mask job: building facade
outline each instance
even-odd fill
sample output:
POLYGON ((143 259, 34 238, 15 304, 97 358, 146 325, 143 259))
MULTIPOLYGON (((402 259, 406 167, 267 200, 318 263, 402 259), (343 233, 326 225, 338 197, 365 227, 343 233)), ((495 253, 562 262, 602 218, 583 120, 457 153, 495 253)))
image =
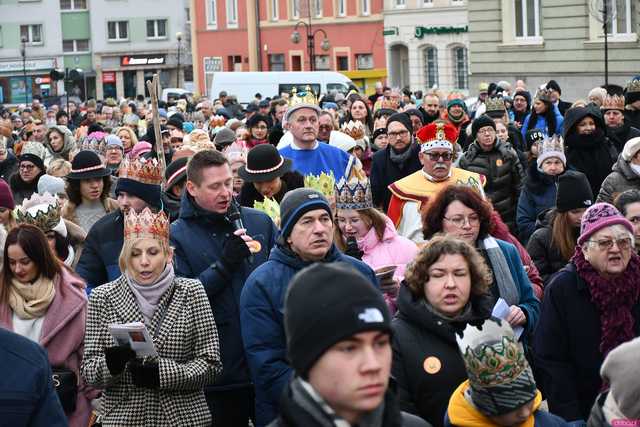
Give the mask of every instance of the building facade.
POLYGON ((197 58, 193 65, 200 93, 207 94, 214 74, 219 71, 292 71, 327 70, 340 71, 352 79, 354 83, 367 93, 374 92, 375 81, 386 81, 386 60, 383 35, 383 0, 192 0, 192 7, 195 11, 194 40, 194 54, 197 58), (311 67, 305 25, 310 24, 315 36, 315 51, 314 67, 311 67), (300 36, 296 43, 292 38, 294 28, 299 21, 305 22, 296 28, 300 36))
POLYGON ((469 87, 468 47, 468 23, 467 0, 384 0, 384 29, 387 60, 389 67, 389 82, 392 87, 426 91, 432 88, 439 88, 445 91, 457 90, 467 94, 469 87))
MULTIPOLYGON (((513 82, 518 79, 523 79, 531 90, 553 78, 561 85, 563 99, 572 100, 586 97, 589 90, 604 83, 604 41, 602 15, 596 8, 603 1, 576 0, 469 0, 469 25, 471 84, 475 91, 479 82, 505 80, 513 82)), ((609 84, 623 85, 633 76, 638 74, 640 61, 640 45, 638 39, 640 16, 640 7, 637 0, 617 0, 608 3, 615 8, 614 14, 608 14, 608 52, 609 84)))

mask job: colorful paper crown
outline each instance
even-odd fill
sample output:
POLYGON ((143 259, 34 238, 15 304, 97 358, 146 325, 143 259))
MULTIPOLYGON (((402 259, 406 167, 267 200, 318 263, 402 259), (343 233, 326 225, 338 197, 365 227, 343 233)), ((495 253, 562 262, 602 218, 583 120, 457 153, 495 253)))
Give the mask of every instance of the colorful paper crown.
POLYGON ((23 146, 21 151, 21 155, 30 154, 34 155, 40 158, 40 159, 44 159, 46 151, 45 147, 42 143, 34 141, 27 141, 23 146))
POLYGON ((82 139, 79 145, 80 150, 83 151, 87 150, 95 152, 100 155, 104 155, 106 152, 106 138, 107 134, 103 132, 97 131, 99 132, 93 132, 82 139))
POLYGON ((124 220, 124 236, 125 240, 141 238, 150 238, 168 243, 170 224, 165 212, 161 211, 155 215, 148 207, 138 214, 133 209, 129 209, 124 220))
POLYGON ((307 85, 304 91, 298 94, 297 89, 295 86, 292 88, 290 96, 288 102, 289 107, 295 106, 299 104, 312 105, 318 105, 317 99, 310 86, 307 85))
POLYGON ((492 98, 487 98, 485 101, 486 111, 487 113, 492 112, 506 112, 506 108, 503 97, 490 97, 492 98))
POLYGON ((456 128, 451 124, 441 121, 436 121, 420 128, 416 134, 416 137, 421 145, 421 152, 425 152, 437 148, 441 148, 453 151, 458 135, 456 128))
POLYGON ((17 223, 31 224, 39 228, 45 233, 51 231, 57 231, 64 236, 66 236, 66 227, 61 219, 59 199, 47 192, 42 195, 35 193, 28 199, 24 200, 22 205, 17 207, 15 214, 17 223))
POLYGON ((606 95, 603 102, 601 106, 601 110, 624 110, 625 103, 625 99, 623 96, 615 95, 606 95))
POLYGON ((388 99, 380 98, 374 105, 374 111, 380 109, 388 109, 397 110, 399 106, 399 101, 394 99, 388 99))
POLYGON ((536 92, 535 99, 542 101, 548 102, 552 102, 551 95, 551 90, 546 88, 541 88, 536 92))
POLYGON ((365 136, 365 129, 363 123, 359 121, 350 120, 348 123, 343 123, 339 131, 350 136, 355 140, 362 140, 365 136))
POLYGON ((635 93, 640 92, 640 79, 635 78, 629 81, 626 87, 626 92, 629 93, 635 93))
POLYGON ((334 171, 330 171, 329 175, 324 172, 317 176, 311 174, 304 177, 304 185, 305 187, 314 189, 320 192, 326 197, 331 197, 334 195, 335 179, 333 172, 334 171))
POLYGON ((226 122, 227 121, 225 117, 221 115, 215 115, 211 117, 209 125, 210 127, 215 128, 224 126, 226 122))
POLYGON ((118 174, 119 178, 126 178, 146 184, 157 185, 161 185, 163 178, 162 173, 156 159, 146 159, 140 157, 134 160, 126 158, 121 163, 118 174))
POLYGON ((255 200, 254 203, 253 208, 261 211, 267 214, 279 228, 281 220, 280 213, 280 208, 279 204, 276 200, 266 197, 265 197, 263 202, 255 200))
POLYGON ((361 180, 355 179, 347 180, 343 177, 335 186, 336 202, 336 207, 340 209, 362 210, 374 207, 373 206, 371 187, 368 179, 361 180))
POLYGON ((472 391, 472 399, 475 405, 484 413, 490 415, 501 415, 517 408, 532 400, 537 392, 536 386, 532 371, 526 359, 522 345, 517 341, 511 328, 507 323, 499 319, 488 319, 479 327, 468 324, 463 333, 462 337, 456 336, 457 342, 462 354, 472 391))

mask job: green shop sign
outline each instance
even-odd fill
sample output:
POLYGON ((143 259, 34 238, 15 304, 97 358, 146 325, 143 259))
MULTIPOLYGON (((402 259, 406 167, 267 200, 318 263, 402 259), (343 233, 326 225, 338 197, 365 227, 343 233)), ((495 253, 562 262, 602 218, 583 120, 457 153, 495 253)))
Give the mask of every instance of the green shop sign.
POLYGON ((453 26, 445 27, 425 27, 419 26, 415 28, 415 38, 422 39, 425 35, 430 34, 456 34, 468 32, 468 26, 458 27, 451 27, 453 26))

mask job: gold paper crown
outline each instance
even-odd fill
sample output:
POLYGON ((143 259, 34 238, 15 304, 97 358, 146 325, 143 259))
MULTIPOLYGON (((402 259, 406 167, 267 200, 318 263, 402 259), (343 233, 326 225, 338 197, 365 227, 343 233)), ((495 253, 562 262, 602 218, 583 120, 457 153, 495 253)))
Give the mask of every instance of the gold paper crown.
POLYGON ((365 138, 365 130, 364 125, 359 121, 355 121, 351 120, 347 123, 343 123, 339 131, 350 136, 355 140, 359 140, 365 138))
POLYGON ((330 171, 329 175, 324 172, 317 176, 311 174, 304 177, 304 185, 305 187, 314 189, 320 192, 326 197, 332 197, 334 194, 335 178, 333 172, 334 171, 330 171))
POLYGON ((373 207, 371 188, 368 179, 361 180, 355 179, 347 180, 343 177, 335 186, 336 202, 336 207, 339 209, 344 209, 361 210, 371 208, 373 207))
POLYGON ((640 92, 640 79, 635 78, 637 79, 633 79, 627 84, 626 91, 628 93, 635 93, 640 92))
POLYGON ((485 100, 486 112, 497 112, 495 111, 506 112, 506 108, 503 97, 492 97, 485 100))
POLYGON ((305 91, 298 95, 296 86, 292 88, 290 96, 288 102, 289 108, 299 104, 318 105, 317 99, 310 86, 308 84, 305 88, 305 91))
POLYGON ((35 193, 30 198, 25 200, 22 205, 17 208, 15 213, 16 217, 16 222, 20 224, 24 223, 33 225, 39 228, 45 233, 54 229, 60 224, 61 219, 59 202, 57 198, 47 192, 42 195, 35 193))
POLYGON ((224 126, 226 122, 227 121, 225 117, 221 115, 215 115, 211 117, 210 122, 210 127, 211 127, 215 128, 224 126))
POLYGON ((279 203, 275 200, 268 197, 265 197, 263 202, 256 200, 254 202, 253 208, 261 211, 267 214, 279 228, 281 220, 280 213, 280 207, 279 203))
POLYGON ((546 88, 541 88, 536 92, 535 99, 542 101, 552 102, 551 101, 551 90, 546 88))
POLYGON ((149 159, 139 158, 132 160, 125 158, 121 164, 118 174, 119 178, 126 178, 146 184, 157 185, 161 185, 163 177, 156 159, 149 159))
POLYGON ((539 151, 538 156, 548 152, 564 153, 564 147, 563 140, 562 136, 558 135, 559 134, 555 134, 551 137, 547 137, 542 141, 537 142, 539 151))
POLYGON ((391 99, 386 99, 382 98, 377 101, 374 105, 374 110, 383 109, 388 109, 397 110, 399 106, 399 102, 397 100, 391 99))
POLYGON ((168 242, 170 225, 169 221, 165 213, 161 211, 155 215, 148 207, 138 214, 132 209, 129 210, 124 219, 124 236, 125 240, 141 238, 150 238, 161 241, 168 242))
POLYGON ((623 96, 615 95, 606 95, 603 102, 601 106, 601 110, 624 110, 625 103, 625 99, 623 96))

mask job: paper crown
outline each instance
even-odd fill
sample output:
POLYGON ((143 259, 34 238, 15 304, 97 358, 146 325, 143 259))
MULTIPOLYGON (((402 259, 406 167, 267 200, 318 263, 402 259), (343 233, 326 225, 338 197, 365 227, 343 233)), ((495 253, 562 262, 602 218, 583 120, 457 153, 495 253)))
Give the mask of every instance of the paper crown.
POLYGON ((170 224, 166 214, 162 211, 155 214, 148 207, 138 214, 131 208, 125 216, 124 223, 124 236, 125 240, 141 238, 150 238, 166 242, 169 240, 169 234, 170 224))
POLYGON ((601 106, 601 110, 624 110, 625 103, 625 99, 623 96, 615 95, 606 95, 601 106))
POLYGON ((421 152, 425 152, 437 148, 441 148, 453 151, 458 135, 456 128, 451 124, 441 121, 437 121, 421 127, 416 134, 416 137, 421 145, 421 152))
POLYGON ((374 105, 374 111, 380 109, 388 109, 397 110, 399 106, 399 101, 394 99, 386 99, 382 98, 377 101, 374 105))
POLYGON ((209 124, 210 127, 215 128, 221 127, 225 125, 226 121, 227 121, 225 117, 221 115, 215 115, 211 117, 209 124))
POLYGON ((20 224, 30 224, 39 228, 45 233, 51 231, 56 231, 65 237, 67 231, 62 219, 61 219, 59 199, 47 192, 42 195, 35 193, 28 199, 24 200, 22 206, 18 206, 15 212, 16 222, 20 224))
POLYGON ((317 176, 311 174, 304 177, 304 187, 314 189, 322 193, 326 197, 331 197, 334 195, 335 185, 335 178, 333 172, 334 171, 330 171, 329 175, 324 172, 317 176))
POLYGON ((311 105, 318 105, 317 99, 310 86, 307 85, 304 91, 298 94, 297 89, 295 86, 292 88, 288 102, 289 108, 300 104, 311 105))
POLYGON ((27 141, 23 146, 21 151, 21 155, 29 154, 34 155, 40 158, 40 159, 44 159, 46 151, 45 147, 42 143, 34 141, 27 141))
POLYGON ((551 90, 546 88, 539 88, 535 95, 535 99, 540 100, 540 101, 551 102, 551 90))
POLYGON ((118 172, 118 178, 126 178, 146 184, 157 185, 161 185, 163 178, 162 173, 156 159, 147 159, 139 157, 139 158, 132 160, 127 158, 123 159, 118 172))
POLYGON ((636 78, 629 81, 626 87, 626 92, 629 93, 635 93, 640 92, 640 79, 636 78))
POLYGON ((240 161, 246 163, 247 156, 249 151, 247 147, 237 142, 234 142, 224 149, 223 153, 227 158, 230 163, 234 163, 240 161))
POLYGON ((340 209, 362 210, 374 207, 373 206, 371 187, 368 179, 361 180, 355 179, 347 180, 343 177, 335 186, 336 202, 336 207, 340 209))
POLYGON ((562 136, 556 134, 552 135, 554 136, 544 138, 542 141, 537 141, 539 151, 539 155, 550 152, 564 153, 564 145, 562 136))
POLYGON ((462 354, 472 391, 472 399, 475 405, 484 413, 490 415, 500 415, 511 411, 532 400, 537 392, 536 386, 532 371, 526 359, 522 345, 517 340, 509 324, 499 319, 487 319, 479 328, 470 324, 464 329, 462 336, 455 336, 462 354))
POLYGON ((364 125, 359 121, 355 121, 351 120, 347 123, 343 123, 339 131, 350 136, 355 140, 359 140, 365 138, 365 130, 364 125))
POLYGON ((93 151, 100 155, 104 155, 106 152, 106 138, 108 134, 104 132, 99 131, 89 134, 83 138, 79 145, 80 151, 88 150, 93 151))
POLYGON ((263 202, 256 200, 254 202, 253 208, 261 211, 265 213, 272 219, 275 224, 279 227, 281 222, 280 211, 280 207, 279 203, 275 200, 265 196, 263 202))
POLYGON ((490 97, 492 98, 487 98, 485 101, 486 111, 487 113, 492 112, 506 112, 506 108, 503 97, 490 97))

